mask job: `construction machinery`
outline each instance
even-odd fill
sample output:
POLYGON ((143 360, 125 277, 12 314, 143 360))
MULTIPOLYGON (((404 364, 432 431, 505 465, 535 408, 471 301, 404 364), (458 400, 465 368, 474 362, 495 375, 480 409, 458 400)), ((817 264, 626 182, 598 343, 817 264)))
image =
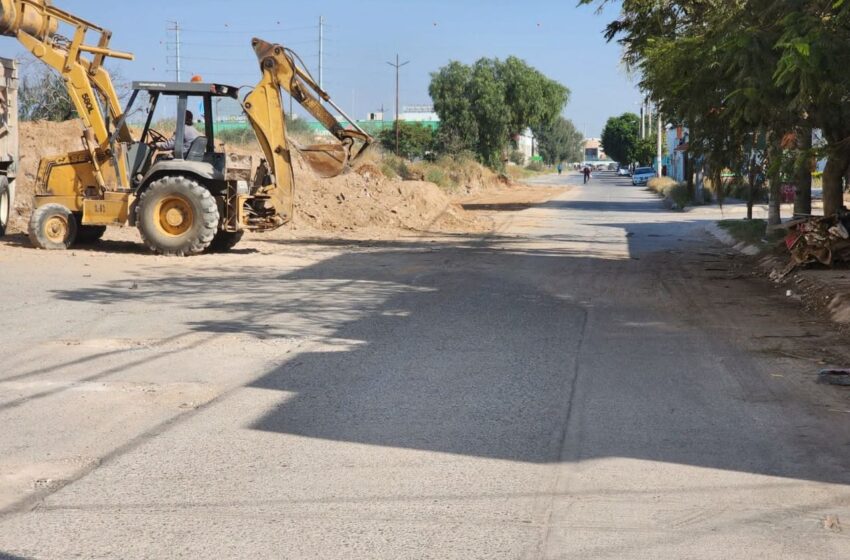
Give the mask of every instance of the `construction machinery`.
POLYGON ((200 82, 135 82, 127 107, 122 107, 111 78, 103 63, 109 58, 132 61, 133 55, 110 49, 111 32, 57 8, 48 0, 0 0, 0 34, 16 37, 35 57, 61 73, 83 126, 83 150, 45 158, 40 163, 35 186, 34 209, 29 226, 29 236, 35 246, 46 249, 65 249, 77 242, 95 242, 112 224, 137 226, 147 247, 163 255, 190 255, 209 250, 226 250, 233 247, 246 231, 270 231, 292 220, 294 178, 281 95, 285 91, 328 129, 338 142, 301 148, 305 159, 323 178, 338 175, 371 144, 372 138, 341 110, 314 81, 294 52, 283 46, 258 39, 251 41, 262 73, 261 81, 240 100, 264 156, 256 163, 252 157, 229 152, 215 142, 212 105, 216 98, 240 99, 240 87, 200 82), (162 133, 152 128, 152 119, 158 103, 166 97, 176 98, 176 129, 172 138, 174 148, 163 154, 161 147, 170 144, 162 133), (204 107, 204 134, 185 146, 187 107, 190 99, 199 99, 204 107), (135 140, 127 121, 142 93, 146 94, 148 116, 140 137, 135 140), (337 110, 354 128, 344 128, 325 105, 337 110), (97 44, 86 43, 93 36, 97 44))
POLYGON ((18 116, 17 93, 18 86, 17 65, 14 60, 0 58, 0 112, 0 238, 5 234, 10 220, 15 198, 15 182, 18 158, 18 116))

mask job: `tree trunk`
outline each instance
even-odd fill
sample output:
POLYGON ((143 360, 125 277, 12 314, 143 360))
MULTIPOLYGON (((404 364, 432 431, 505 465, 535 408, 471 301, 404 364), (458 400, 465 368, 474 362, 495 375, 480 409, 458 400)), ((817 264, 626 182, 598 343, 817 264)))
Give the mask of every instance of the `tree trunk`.
POLYGON ((694 180, 693 179, 692 158, 688 152, 684 152, 684 170, 688 196, 691 201, 694 201, 696 196, 694 180))
POLYGON ((824 215, 829 216, 836 214, 843 205, 843 180, 850 164, 850 154, 845 150, 842 150, 830 153, 823 175, 823 193, 824 215))
POLYGON ((753 211, 755 200, 756 165, 755 154, 749 159, 748 174, 748 186, 747 209, 747 220, 753 220, 753 211))
POLYGON ((777 225, 781 223, 781 169, 782 149, 780 143, 781 136, 777 134, 772 134, 769 149, 769 165, 768 170, 769 192, 768 221, 768 225, 777 225))
POLYGON ((796 162, 794 214, 811 214, 812 192, 812 174, 815 164, 814 158, 811 152, 812 148, 812 129, 808 127, 803 127, 797 131, 797 147, 800 152, 796 162))

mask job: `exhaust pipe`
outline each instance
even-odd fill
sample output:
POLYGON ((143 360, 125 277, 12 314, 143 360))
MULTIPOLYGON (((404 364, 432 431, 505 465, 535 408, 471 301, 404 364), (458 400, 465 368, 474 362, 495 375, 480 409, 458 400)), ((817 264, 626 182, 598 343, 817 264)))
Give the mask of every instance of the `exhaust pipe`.
POLYGON ((50 16, 47 9, 50 5, 50 0, 0 0, 0 34, 14 37, 21 31, 38 38, 42 40, 46 40, 52 37, 58 29, 58 21, 50 16))

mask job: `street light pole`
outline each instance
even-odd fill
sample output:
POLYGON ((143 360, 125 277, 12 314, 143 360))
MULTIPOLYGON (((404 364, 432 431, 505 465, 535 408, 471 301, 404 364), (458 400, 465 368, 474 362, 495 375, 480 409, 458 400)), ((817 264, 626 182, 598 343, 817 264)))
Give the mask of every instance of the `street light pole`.
POLYGON ((396 88, 395 111, 395 125, 396 147, 396 155, 399 155, 400 146, 399 110, 399 82, 400 68, 410 63, 406 60, 403 64, 399 62, 399 56, 397 53, 395 63, 387 62, 387 64, 394 67, 396 71, 396 88))

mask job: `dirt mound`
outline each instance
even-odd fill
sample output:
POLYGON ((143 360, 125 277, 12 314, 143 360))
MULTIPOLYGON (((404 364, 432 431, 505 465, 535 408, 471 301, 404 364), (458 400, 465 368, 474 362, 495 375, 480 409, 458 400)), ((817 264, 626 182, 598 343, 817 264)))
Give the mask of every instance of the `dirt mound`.
MULTIPOLYGON (((293 226, 297 229, 311 229, 328 232, 370 232, 376 230, 396 230, 400 229, 441 232, 471 232, 484 231, 492 225, 490 219, 467 212, 435 184, 422 181, 405 181, 385 177, 377 163, 366 159, 353 170, 333 179, 320 179, 298 154, 297 150, 293 150, 293 161, 296 180, 295 216, 293 226)), ((42 121, 20 123, 20 159, 17 184, 16 205, 11 227, 24 232, 30 212, 35 180, 39 162, 42 157, 81 149, 82 124, 78 119, 60 123, 42 121)), ((236 148, 240 153, 251 153, 258 160, 260 155, 254 151, 236 148)))
POLYGON ((456 232, 483 231, 491 227, 491 220, 468 213, 436 185, 425 181, 408 181, 386 178, 377 165, 368 161, 358 164, 355 169, 331 179, 319 178, 299 155, 297 150, 293 150, 293 161, 296 180, 295 210, 294 224, 296 228, 313 228, 325 231, 353 232, 379 229, 402 229, 441 232, 456 232))

